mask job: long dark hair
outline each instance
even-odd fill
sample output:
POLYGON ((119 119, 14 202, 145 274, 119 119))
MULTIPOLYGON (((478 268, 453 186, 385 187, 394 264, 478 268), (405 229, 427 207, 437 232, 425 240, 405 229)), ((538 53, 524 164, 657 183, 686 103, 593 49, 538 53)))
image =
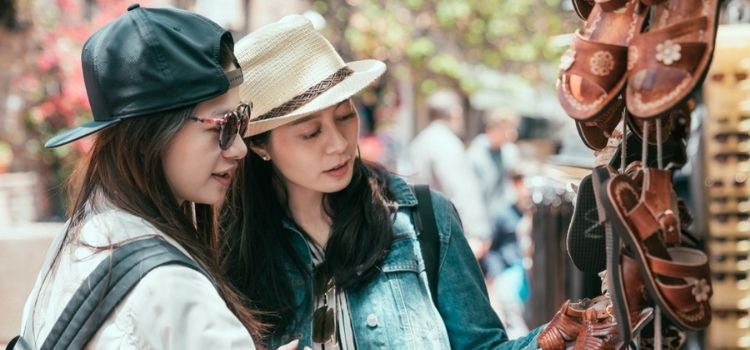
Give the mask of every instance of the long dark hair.
MULTIPOLYGON (((89 216, 98 209, 97 204, 104 200, 111 205, 145 220, 181 245, 213 278, 219 292, 229 307, 251 334, 256 341, 260 342, 264 327, 257 319, 247 300, 235 290, 221 273, 218 250, 215 244, 218 233, 218 209, 202 204, 195 204, 197 227, 193 226, 192 213, 189 204, 178 205, 164 173, 163 164, 164 153, 177 132, 182 128, 196 106, 191 106, 151 115, 129 118, 108 129, 101 131, 94 142, 93 148, 83 160, 71 179, 70 184, 74 193, 69 211, 70 223, 65 233, 64 242, 78 242, 81 227, 89 216)), ((221 42, 221 62, 224 67, 239 66, 233 54, 231 36, 225 36, 221 42)), ((121 242, 102 247, 91 247, 99 250, 115 249, 121 242)), ((59 261, 59 250, 52 267, 59 261)))
MULTIPOLYGON (((292 246, 292 232, 281 227, 283 219, 293 221, 289 211, 285 189, 271 162, 262 160, 254 151, 249 153, 240 169, 235 191, 230 191, 229 202, 222 218, 224 236, 224 265, 228 276, 237 288, 253 301, 255 306, 264 312, 263 322, 269 325, 272 332, 283 330, 291 323, 299 306, 294 302, 294 290, 304 286, 293 286, 287 277, 285 261, 292 261, 291 267, 299 270, 303 275, 308 273, 309 269, 292 246)), ((392 241, 392 195, 387 188, 388 173, 378 165, 364 163, 358 156, 354 162, 353 176, 349 185, 339 192, 323 195, 323 206, 332 220, 331 234, 326 247, 325 261, 318 267, 316 273, 333 278, 337 287, 343 289, 355 289, 362 286, 374 276, 392 241)), ((250 145, 262 146, 267 144, 271 132, 267 132, 250 138, 246 142, 250 145)))

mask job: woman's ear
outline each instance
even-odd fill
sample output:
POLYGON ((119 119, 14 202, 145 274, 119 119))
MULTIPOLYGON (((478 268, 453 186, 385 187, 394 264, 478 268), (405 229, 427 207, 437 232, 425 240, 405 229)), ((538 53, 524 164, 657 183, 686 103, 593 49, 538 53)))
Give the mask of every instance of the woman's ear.
POLYGON ((272 159, 271 158, 266 148, 267 147, 259 146, 251 143, 247 143, 252 151, 265 161, 269 161, 272 159))

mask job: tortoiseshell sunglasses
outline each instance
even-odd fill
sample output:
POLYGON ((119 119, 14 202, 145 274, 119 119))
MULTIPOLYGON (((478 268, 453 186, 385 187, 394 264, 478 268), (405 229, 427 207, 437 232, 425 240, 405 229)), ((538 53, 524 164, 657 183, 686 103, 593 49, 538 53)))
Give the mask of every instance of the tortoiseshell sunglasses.
POLYGON ((193 116, 188 117, 188 119, 204 123, 219 124, 219 145, 222 150, 226 150, 230 148, 235 139, 238 134, 244 135, 247 129, 252 109, 252 102, 248 103, 241 103, 235 111, 229 111, 221 118, 212 118, 193 116))

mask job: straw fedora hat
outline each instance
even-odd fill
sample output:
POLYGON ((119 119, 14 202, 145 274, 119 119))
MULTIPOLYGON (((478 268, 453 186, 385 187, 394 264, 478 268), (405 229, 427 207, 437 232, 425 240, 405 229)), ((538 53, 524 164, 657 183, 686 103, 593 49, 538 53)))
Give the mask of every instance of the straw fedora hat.
POLYGON ((384 73, 386 68, 383 62, 371 59, 345 63, 327 39, 316 31, 308 19, 299 15, 289 15, 277 22, 266 25, 249 34, 235 44, 235 54, 243 71, 244 82, 240 87, 240 97, 244 101, 253 103, 253 110, 245 137, 256 135, 329 107, 347 99, 367 86, 384 73))

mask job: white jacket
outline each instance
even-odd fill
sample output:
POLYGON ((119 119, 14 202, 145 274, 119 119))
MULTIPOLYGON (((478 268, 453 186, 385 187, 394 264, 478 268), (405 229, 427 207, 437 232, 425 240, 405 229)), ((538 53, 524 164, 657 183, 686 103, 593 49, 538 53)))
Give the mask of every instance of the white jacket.
MULTIPOLYGON (((114 310, 88 344, 90 349, 255 349, 251 337, 246 329, 229 309, 211 282, 201 273, 186 267, 175 265, 156 267, 140 281, 114 310)), ((101 261, 111 253, 107 250, 98 252, 79 243, 71 243, 61 247, 64 230, 54 240, 32 291, 25 305, 23 318, 22 335, 35 348, 40 348, 58 317, 79 286, 101 261), (59 262, 50 271, 50 263, 60 249, 59 262)), ((190 256, 181 246, 144 220, 119 209, 104 205, 98 211, 87 218, 81 229, 80 241, 95 246, 103 246, 128 240, 159 236, 190 256)))

